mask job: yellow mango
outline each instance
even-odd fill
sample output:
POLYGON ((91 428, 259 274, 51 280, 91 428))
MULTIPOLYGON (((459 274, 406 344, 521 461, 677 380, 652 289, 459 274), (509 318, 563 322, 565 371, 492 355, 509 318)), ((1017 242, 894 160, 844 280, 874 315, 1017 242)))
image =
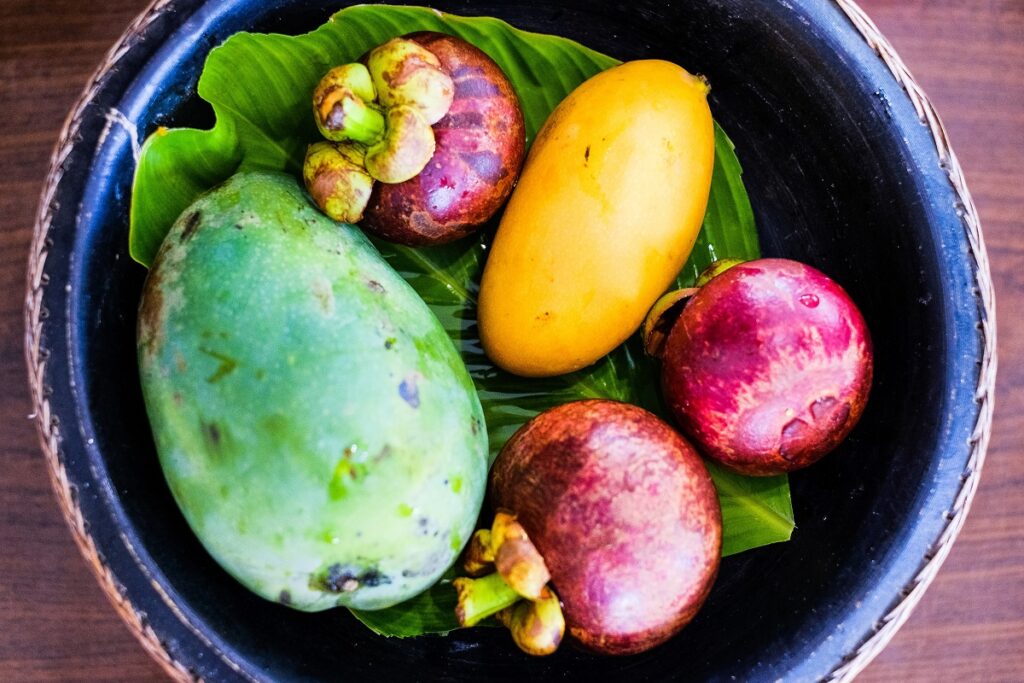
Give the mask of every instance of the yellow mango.
POLYGON ((485 268, 479 298, 479 326, 484 349, 496 365, 521 376, 553 376, 583 368, 600 359, 633 334, 652 305, 674 280, 692 249, 706 209, 714 160, 714 133, 705 82, 675 64, 658 60, 629 61, 592 77, 571 93, 552 113, 537 136, 498 229, 485 268))

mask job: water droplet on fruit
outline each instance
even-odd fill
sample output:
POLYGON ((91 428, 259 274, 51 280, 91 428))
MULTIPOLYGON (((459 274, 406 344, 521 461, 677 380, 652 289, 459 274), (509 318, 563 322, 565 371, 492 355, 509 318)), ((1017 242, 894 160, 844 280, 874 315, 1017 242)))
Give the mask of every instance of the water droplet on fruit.
POLYGON ((801 303, 809 308, 814 308, 818 306, 819 302, 818 296, 812 293, 810 293, 801 295, 799 298, 800 303, 801 303))

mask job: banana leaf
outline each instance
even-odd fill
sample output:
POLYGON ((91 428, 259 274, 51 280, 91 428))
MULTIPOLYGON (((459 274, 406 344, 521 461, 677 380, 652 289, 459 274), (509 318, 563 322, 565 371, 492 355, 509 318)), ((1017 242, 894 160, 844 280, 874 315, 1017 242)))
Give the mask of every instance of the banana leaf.
MULTIPOLYGON (((331 66, 354 61, 364 52, 394 36, 423 29, 456 34, 487 52, 507 73, 521 101, 530 141, 554 107, 581 82, 618 61, 563 38, 520 31, 494 18, 461 18, 423 8, 367 5, 343 9, 317 30, 302 36, 238 33, 210 53, 198 84, 198 95, 211 104, 217 119, 212 130, 158 128, 144 143, 133 183, 129 244, 132 257, 148 267, 174 219, 199 195, 239 171, 263 169, 299 173, 306 146, 318 138, 311 114, 310 95, 317 81, 331 66)), ((377 241, 382 256, 403 275, 432 309, 459 348, 477 387, 486 417, 492 456, 518 427, 546 408, 582 398, 609 398, 636 403, 665 416, 658 393, 658 370, 635 336, 591 368, 559 378, 526 379, 507 374, 490 363, 481 349, 476 324, 476 294, 491 230, 484 229, 479 236, 441 247, 412 249, 377 241)), ((709 263, 719 258, 755 259, 759 254, 756 226, 732 143, 716 123, 716 158, 708 209, 694 251, 678 279, 679 286, 690 286, 709 263)), ((723 556, 789 539, 794 525, 787 477, 747 478, 708 463, 721 502, 723 518, 723 556)), ((379 634, 403 637, 454 630, 454 591, 446 579, 415 599, 384 611, 356 613, 356 617, 379 634)))

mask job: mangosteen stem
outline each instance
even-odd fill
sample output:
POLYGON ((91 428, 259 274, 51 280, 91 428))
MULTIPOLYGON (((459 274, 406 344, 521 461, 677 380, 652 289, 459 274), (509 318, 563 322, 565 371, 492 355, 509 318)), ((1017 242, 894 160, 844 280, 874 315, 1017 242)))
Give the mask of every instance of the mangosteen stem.
POLYGON ((498 509, 491 530, 479 529, 473 536, 463 564, 465 571, 471 576, 479 576, 488 571, 496 569, 506 582, 523 597, 532 600, 539 599, 542 591, 551 577, 543 558, 513 513, 498 509))
POLYGON ((694 287, 670 291, 657 300, 645 319, 642 328, 642 334, 645 352, 656 358, 661 358, 668 335, 682 311, 686 301, 713 278, 736 265, 743 263, 744 259, 727 258, 714 261, 700 273, 694 287))
POLYGON ((463 577, 457 578, 452 582, 458 593, 458 600, 456 608, 456 617, 462 627, 468 627, 513 605, 523 598, 496 572, 477 579, 463 577))
POLYGON ((706 268, 700 274, 696 282, 695 287, 700 288, 707 284, 710 280, 735 266, 745 262, 745 259, 727 258, 714 261, 706 268))
POLYGON ((560 644, 566 624, 557 595, 546 585, 551 577, 544 560, 513 513, 498 509, 491 529, 480 529, 474 534, 464 560, 464 570, 474 576, 491 569, 497 570, 481 578, 456 578, 453 583, 458 593, 456 616, 462 626, 472 626, 488 616, 495 615, 510 631, 516 644, 527 654, 544 655, 554 652, 560 644))
POLYGON ((698 288, 694 287, 671 291, 665 294, 657 300, 645 319, 642 328, 642 333, 645 352, 653 357, 661 358, 668 335, 682 310, 687 300, 697 292, 698 288))
POLYGON ((327 112, 322 119, 321 131, 326 138, 333 141, 352 141, 367 145, 375 144, 382 139, 385 133, 385 119, 383 114, 374 107, 365 103, 349 91, 340 91, 337 97, 328 99, 329 108, 321 109, 321 113, 327 112))
POLYGON ((369 72, 364 65, 357 63, 343 65, 330 70, 321 80, 314 91, 313 97, 314 113, 317 126, 323 136, 334 142, 351 141, 369 145, 379 142, 385 133, 385 118, 381 111, 370 103, 374 101, 376 94, 369 72))

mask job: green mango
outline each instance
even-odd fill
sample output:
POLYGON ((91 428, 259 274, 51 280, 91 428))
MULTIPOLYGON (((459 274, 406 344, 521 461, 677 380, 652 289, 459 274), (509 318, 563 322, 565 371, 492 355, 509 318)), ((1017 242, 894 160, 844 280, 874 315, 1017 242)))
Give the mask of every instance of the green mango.
POLYGON ((333 222, 318 212, 293 178, 278 174, 241 173, 199 199, 181 215, 164 241, 146 282, 139 311, 138 359, 144 398, 160 460, 171 490, 191 528, 220 565, 259 596, 313 612, 339 605, 374 610, 406 600, 432 585, 452 565, 473 531, 485 489, 488 447, 481 405, 463 362, 432 312, 356 227, 333 222))

